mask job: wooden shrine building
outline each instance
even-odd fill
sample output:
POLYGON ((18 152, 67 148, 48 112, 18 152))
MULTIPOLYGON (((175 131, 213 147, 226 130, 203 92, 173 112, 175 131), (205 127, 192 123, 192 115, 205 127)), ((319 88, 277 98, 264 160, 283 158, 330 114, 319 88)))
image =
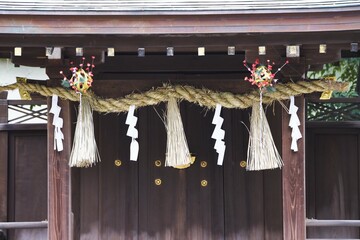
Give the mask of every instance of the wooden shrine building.
MULTIPOLYGON (((223 109, 226 150, 223 166, 216 165, 217 154, 211 137, 213 110, 182 101, 180 109, 189 148, 196 161, 188 168, 180 170, 164 166, 166 147, 166 131, 161 117, 166 104, 138 108, 135 113, 138 118, 139 144, 140 148, 138 161, 129 161, 130 138, 126 136, 125 113, 94 113, 95 136, 102 162, 88 168, 69 168, 69 162, 77 114, 77 103, 63 99, 59 101, 63 121, 64 151, 54 151, 54 131, 52 114, 46 115, 46 109, 50 110, 52 99, 31 93, 32 100, 9 100, 5 91, 0 96, 0 239, 15 240, 65 240, 164 239, 291 240, 314 239, 360 239, 360 118, 342 121, 306 121, 306 104, 312 103, 321 108, 320 93, 296 96, 303 138, 298 141, 299 152, 290 151, 291 131, 288 125, 290 117, 279 102, 267 106, 267 116, 275 142, 284 162, 282 170, 245 171, 248 141, 249 109, 223 109), (25 123, 10 120, 7 110, 16 108, 34 118, 42 118, 44 123, 25 123), (33 110, 34 106, 45 105, 45 110, 33 110), (29 110, 24 110, 24 105, 33 105, 29 110)), ((59 87, 63 77, 59 71, 67 72, 72 62, 78 64, 83 56, 89 59, 95 55, 95 65, 92 91, 101 98, 119 98, 131 93, 140 93, 168 84, 188 85, 220 92, 243 94, 252 90, 253 86, 243 79, 250 74, 243 64, 245 58, 250 64, 256 59, 265 62, 269 59, 279 67, 288 59, 290 63, 276 76, 281 83, 309 80, 306 72, 321 70, 324 64, 331 63, 337 64, 342 59, 359 58, 358 45, 360 41, 360 2, 351 0, 246 1, 182 0, 169 1, 163 0, 132 1, 122 0, 85 1, 57 0, 12 1, 0 0, 0 57, 16 67, 34 67, 45 70, 49 80, 43 81, 23 75, 15 76, 27 78, 27 82, 50 87, 59 87)), ((346 104, 337 113, 325 109, 326 114, 348 115, 359 110, 359 97, 349 98, 333 98, 325 102, 346 104)), ((0 70, 0 77, 9 70, 3 66, 0 70)))

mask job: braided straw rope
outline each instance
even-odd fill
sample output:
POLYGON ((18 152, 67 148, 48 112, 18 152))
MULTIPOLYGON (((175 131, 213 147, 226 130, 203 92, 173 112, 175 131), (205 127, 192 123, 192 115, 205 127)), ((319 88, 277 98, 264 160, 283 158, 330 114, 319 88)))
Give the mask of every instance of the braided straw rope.
MULTIPOLYGON (((100 112, 127 112, 130 105, 135 105, 139 107, 154 105, 164 102, 173 97, 179 100, 183 100, 213 109, 217 103, 227 108, 237 108, 244 109, 252 106, 254 102, 259 102, 259 91, 255 90, 245 94, 235 94, 228 92, 216 92, 205 88, 201 89, 189 86, 174 85, 176 86, 167 85, 141 93, 133 93, 121 98, 115 99, 111 98, 105 99, 99 97, 90 92, 85 94, 94 110, 100 112)), ((300 81, 296 83, 276 84, 276 92, 266 92, 263 96, 263 103, 268 104, 276 100, 282 100, 287 99, 291 96, 295 96, 315 92, 334 91, 348 91, 349 83, 320 80, 308 82, 304 81, 300 81)), ((29 92, 35 92, 47 97, 57 94, 60 98, 72 101, 79 101, 79 95, 72 90, 68 90, 61 87, 48 87, 43 85, 23 83, 17 83, 7 86, 0 86, 0 91, 11 90, 19 88, 29 92)))

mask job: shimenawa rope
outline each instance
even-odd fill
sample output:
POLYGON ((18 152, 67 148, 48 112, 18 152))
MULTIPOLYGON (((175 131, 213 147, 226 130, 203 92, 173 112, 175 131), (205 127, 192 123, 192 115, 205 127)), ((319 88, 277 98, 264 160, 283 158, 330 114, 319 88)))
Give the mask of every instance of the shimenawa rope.
MULTIPOLYGON (((86 93, 88 99, 93 110, 100 112, 127 112, 130 105, 136 105, 136 107, 142 107, 152 105, 156 105, 162 102, 166 102, 171 98, 175 98, 179 100, 184 100, 209 108, 215 108, 216 104, 220 104, 226 108, 237 108, 244 109, 252 106, 254 102, 259 102, 259 94, 258 90, 254 90, 248 93, 242 94, 235 94, 228 92, 218 92, 203 88, 202 89, 189 86, 173 85, 167 85, 141 93, 133 93, 117 99, 112 98, 104 99, 91 92, 86 93)), ((263 94, 263 103, 268 104, 276 100, 282 100, 287 99, 291 96, 295 96, 315 92, 323 92, 328 90, 343 91, 348 91, 349 84, 344 82, 338 82, 323 80, 317 80, 315 81, 300 81, 296 83, 276 84, 276 92, 267 92, 263 94)), ((61 87, 48 87, 43 85, 24 83, 17 83, 7 86, 0 86, 0 92, 5 90, 22 89, 29 92, 35 92, 47 97, 57 94, 60 98, 72 101, 79 101, 79 95, 74 91, 65 89, 61 87)))

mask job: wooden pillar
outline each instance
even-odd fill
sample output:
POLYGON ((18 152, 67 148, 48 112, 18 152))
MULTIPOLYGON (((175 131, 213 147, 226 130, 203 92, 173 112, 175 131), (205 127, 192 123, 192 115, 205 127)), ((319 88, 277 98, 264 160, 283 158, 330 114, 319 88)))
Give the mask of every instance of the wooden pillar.
POLYGON ((283 191, 282 189, 283 201, 283 240, 302 240, 306 239, 305 212, 305 136, 305 108, 304 97, 297 97, 294 105, 298 106, 298 115, 301 122, 300 130, 302 134, 302 139, 298 140, 298 152, 294 152, 290 149, 291 143, 291 128, 287 125, 289 124, 290 116, 285 110, 282 110, 282 136, 283 140, 282 145, 282 155, 284 163, 282 181, 283 191))
MULTIPOLYGON (((71 176, 68 162, 71 150, 71 126, 72 122, 71 115, 71 104, 69 101, 59 100, 59 105, 61 108, 60 117, 64 119, 64 124, 62 130, 64 134, 64 150, 61 152, 54 151, 54 127, 52 124, 53 118, 53 114, 48 114, 48 222, 48 240, 70 240, 71 238, 71 201, 71 176)), ((48 108, 51 109, 51 97, 48 100, 48 108)))
MULTIPOLYGON (((8 219, 7 213, 8 197, 8 140, 8 131, 0 131, 0 222, 6 222, 8 219)), ((8 120, 8 111, 7 96, 7 92, 2 92, 4 93, 0 93, 0 124, 7 124, 8 120)))

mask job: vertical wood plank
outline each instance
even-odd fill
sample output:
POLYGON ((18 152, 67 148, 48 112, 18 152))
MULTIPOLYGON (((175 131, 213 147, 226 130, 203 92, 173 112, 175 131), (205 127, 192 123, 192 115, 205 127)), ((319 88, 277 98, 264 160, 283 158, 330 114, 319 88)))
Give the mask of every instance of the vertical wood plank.
MULTIPOLYGON (((100 168, 101 162, 95 166, 88 168, 83 168, 79 169, 80 171, 80 222, 79 224, 80 228, 80 240, 98 240, 100 233, 100 227, 99 194, 100 168)), ((94 119, 94 130, 97 137, 99 134, 99 114, 94 111, 93 121, 94 119)))
POLYGON ((138 162, 130 161, 130 147, 131 139, 126 134, 128 127, 125 123, 126 119, 126 114, 117 115, 116 114, 99 115, 99 139, 98 144, 102 161, 99 165, 100 170, 99 185, 99 207, 100 211, 99 216, 100 221, 99 226, 100 230, 99 239, 137 239, 138 227, 138 162), (122 165, 118 166, 114 164, 115 160, 120 160, 122 165))
MULTIPOLYGON (((17 131, 9 133, 9 190, 8 221, 14 222, 35 221, 41 221, 47 218, 47 142, 46 131, 17 131)), ((47 229, 17 229, 8 231, 8 238, 19 240, 26 239, 46 239, 47 235, 47 229)))
MULTIPOLYGON (((312 178, 312 182, 308 182, 308 186, 313 184, 314 188, 312 192, 307 191, 307 195, 311 195, 307 204, 308 208, 313 209, 313 215, 310 216, 317 219, 346 219, 350 220, 359 219, 359 186, 358 182, 359 178, 359 144, 360 130, 355 128, 351 129, 321 128, 323 129, 311 129, 313 140, 313 146, 309 146, 309 150, 314 154, 313 168, 315 178, 312 178)), ((359 237, 359 229, 352 227, 338 227, 334 228, 328 227, 309 227, 307 230, 307 238, 336 239, 342 238, 350 239, 359 237)))
POLYGON ((290 149, 291 143, 291 128, 288 126, 290 117, 285 110, 282 110, 282 136, 283 140, 282 145, 282 155, 284 163, 282 183, 283 189, 282 188, 283 200, 283 239, 290 240, 304 240, 306 237, 305 214, 305 149, 304 145, 305 133, 304 129, 305 121, 305 108, 304 97, 296 97, 296 106, 299 106, 298 115, 301 122, 300 130, 302 134, 302 139, 298 140, 298 152, 294 152, 290 149))
MULTIPOLYGON (((196 156, 196 160, 192 166, 184 171, 186 172, 186 210, 187 214, 186 219, 186 223, 187 239, 215 239, 217 240, 224 239, 224 202, 223 179, 223 166, 217 166, 217 153, 213 148, 215 141, 211 137, 214 127, 212 123, 213 111, 209 111, 205 116, 203 113, 203 109, 195 105, 183 103, 182 115, 189 148, 196 156), (206 180, 208 184, 204 187, 200 185, 202 180, 206 180), (202 160, 207 163, 206 167, 201 167, 202 160)), ((226 158, 224 162, 226 165, 226 158)))
MULTIPOLYGON (((70 228, 71 230, 71 180, 70 169, 68 165, 68 162, 71 150, 71 125, 72 121, 71 114, 71 103, 68 101, 60 100, 59 105, 61 109, 60 115, 64 121, 63 129, 62 130, 64 134, 64 150, 61 152, 54 151, 54 128, 52 124, 53 116, 52 114, 48 114, 48 186, 48 219, 49 223, 48 228, 48 240, 66 240, 70 239, 71 233, 70 228)), ((49 97, 48 102, 49 110, 51 107, 51 100, 49 97)))
POLYGON ((231 110, 231 116, 229 113, 230 110, 223 110, 223 117, 225 118, 224 127, 226 130, 225 140, 227 148, 224 163, 224 183, 225 227, 225 239, 237 240, 238 239, 246 239, 250 240, 265 239, 264 218, 264 180, 262 171, 247 171, 239 165, 241 161, 246 161, 246 153, 248 142, 248 133, 245 126, 240 121, 244 121, 246 126, 249 126, 249 112, 242 110, 231 110), (231 119, 231 124, 228 124, 228 119, 231 119))
MULTIPOLYGON (((8 216, 7 215, 7 208, 8 190, 7 185, 8 187, 8 134, 5 130, 4 132, 0 131, 0 221, 7 221, 8 216)), ((1 93, 0 96, 0 123, 7 123, 8 116, 7 103, 6 96, 7 98, 7 93, 1 93)))
MULTIPOLYGON (((264 205, 265 239, 268 240, 278 239, 282 239, 283 226, 282 215, 282 175, 280 169, 275 169, 273 170, 269 170, 263 171, 264 187, 264 205)), ((280 104, 275 104, 269 107, 266 112, 268 121, 270 126, 272 135, 277 148, 279 152, 281 152, 282 138, 282 130, 281 132, 282 124, 282 108, 280 104)))

